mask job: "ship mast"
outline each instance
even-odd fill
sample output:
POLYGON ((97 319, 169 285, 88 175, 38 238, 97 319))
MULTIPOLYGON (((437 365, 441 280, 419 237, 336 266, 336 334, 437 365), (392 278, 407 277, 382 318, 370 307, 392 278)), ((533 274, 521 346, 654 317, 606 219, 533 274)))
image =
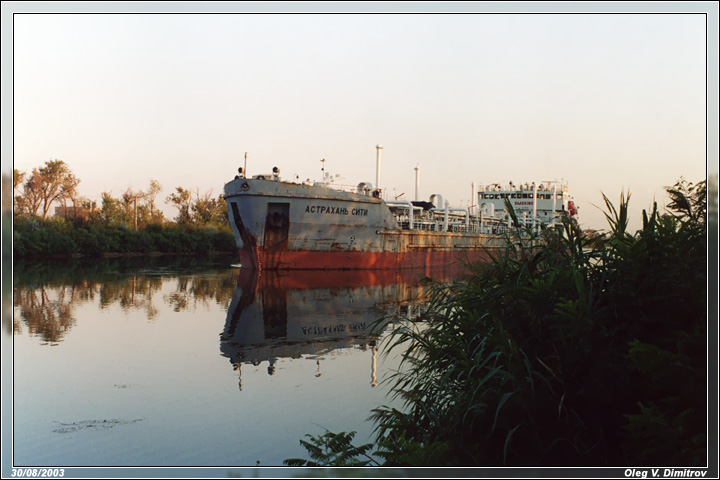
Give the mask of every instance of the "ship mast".
POLYGON ((419 164, 416 164, 415 171, 415 201, 419 201, 419 164))
POLYGON ((376 165, 376 189, 381 190, 380 185, 381 160, 381 152, 382 148, 383 148, 381 144, 376 145, 377 152, 376 165))

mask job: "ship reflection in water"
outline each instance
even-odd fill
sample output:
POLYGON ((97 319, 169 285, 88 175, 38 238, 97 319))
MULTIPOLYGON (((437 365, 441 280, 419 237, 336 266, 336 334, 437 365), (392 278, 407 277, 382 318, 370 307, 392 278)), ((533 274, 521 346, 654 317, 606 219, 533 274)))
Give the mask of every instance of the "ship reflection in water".
POLYGON ((318 377, 320 374, 320 357, 339 349, 354 348, 373 351, 370 380, 372 386, 377 386, 376 363, 379 336, 383 333, 375 326, 378 319, 389 317, 409 318, 418 315, 429 295, 429 286, 434 281, 446 282, 460 276, 461 270, 458 266, 431 269, 328 271, 302 271, 280 272, 241 269, 236 289, 229 308, 220 344, 222 355, 228 358, 238 374, 239 386, 242 391, 242 364, 258 366, 267 362, 268 375, 276 374, 276 361, 285 358, 318 357, 318 377))

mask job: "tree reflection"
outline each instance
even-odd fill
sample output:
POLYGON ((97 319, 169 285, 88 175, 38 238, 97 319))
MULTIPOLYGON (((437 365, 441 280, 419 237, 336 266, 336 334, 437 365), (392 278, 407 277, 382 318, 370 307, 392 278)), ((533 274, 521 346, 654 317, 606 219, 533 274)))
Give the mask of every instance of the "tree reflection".
POLYGON ((164 300, 168 305, 172 306, 174 311, 177 312, 190 309, 194 310, 200 305, 208 307, 211 302, 218 304, 223 308, 228 308, 236 287, 237 275, 233 270, 224 275, 209 275, 195 276, 191 277, 187 276, 177 277, 177 287, 175 291, 168 294, 164 295, 164 300))
POLYGON ((163 263, 154 258, 151 263, 152 268, 139 268, 136 258, 129 260, 127 265, 117 260, 100 259, 96 262, 58 262, 57 271, 52 269, 52 263, 15 265, 28 268, 16 273, 13 304, 14 309, 12 334, 22 334, 25 329, 29 335, 38 337, 45 343, 58 344, 78 322, 73 312, 81 305, 96 304, 100 310, 115 306, 126 312, 141 311, 149 321, 155 321, 161 313, 165 305, 178 312, 216 303, 225 309, 229 306, 237 281, 237 270, 212 264, 192 263, 186 259, 163 263))
POLYGON ((163 282, 162 277, 156 276, 132 275, 123 282, 109 282, 103 283, 100 287, 100 308, 104 309, 112 305, 117 303, 123 311, 127 312, 131 310, 144 310, 147 316, 148 320, 154 320, 158 313, 158 309, 153 302, 153 297, 162 287, 163 282))
MULTIPOLYGON (((72 314, 72 300, 67 302, 65 288, 57 289, 48 289, 41 287, 34 290, 28 290, 16 292, 14 305, 20 309, 20 317, 27 327, 30 335, 40 337, 44 343, 57 344, 76 322, 72 314)), ((19 322, 13 321, 13 327, 14 333, 20 333, 21 328, 19 322)))

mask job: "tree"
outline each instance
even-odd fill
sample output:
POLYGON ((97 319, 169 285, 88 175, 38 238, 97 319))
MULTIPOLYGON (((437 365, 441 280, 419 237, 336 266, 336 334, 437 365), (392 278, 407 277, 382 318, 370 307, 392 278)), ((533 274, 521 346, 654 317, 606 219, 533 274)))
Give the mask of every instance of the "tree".
POLYGON ((162 221, 163 216, 161 211, 157 211, 155 204, 155 199, 159 193, 163 188, 157 180, 151 179, 150 184, 145 194, 146 203, 149 208, 150 212, 150 221, 153 222, 162 221))
MULTIPOLYGON (((69 167, 63 160, 48 160, 42 168, 34 169, 23 185, 23 189, 21 206, 27 215, 38 215, 38 210, 40 210, 42 218, 46 220, 49 210, 54 202, 72 198, 76 194, 76 190, 80 181, 72 172, 69 167)), ((19 179, 25 178, 23 173, 17 171, 16 186, 20 183, 19 179)))
POLYGON ((122 196, 122 203, 124 207, 126 214, 130 216, 133 220, 133 225, 136 232, 138 228, 138 200, 144 199, 146 195, 143 191, 134 191, 129 187, 122 196))
POLYGON ((168 196, 166 201, 178 209, 178 215, 175 220, 179 223, 192 224, 199 226, 205 226, 222 227, 228 224, 227 212, 226 205, 221 194, 217 198, 213 198, 211 192, 206 192, 201 196, 197 188, 194 197, 190 190, 180 187, 176 187, 176 192, 168 196))
POLYGON ((36 216, 42 200, 41 195, 41 185, 42 181, 39 174, 35 168, 30 176, 23 185, 23 189, 22 194, 18 196, 18 205, 21 215, 26 216, 36 216))
POLYGON ((70 215, 76 227, 85 224, 89 221, 98 221, 101 214, 97 209, 97 203, 87 198, 76 193, 69 198, 72 208, 68 208, 66 203, 64 207, 64 216, 66 221, 70 215))
POLYGON ((129 219, 126 216, 120 200, 112 196, 111 192, 102 192, 101 197, 102 206, 101 207, 101 217, 108 223, 128 223, 129 219))
POLYGON ((26 172, 22 172, 17 169, 14 169, 13 174, 13 192, 19 188, 26 174, 26 172))
POLYGON ((197 191, 195 202, 193 202, 191 207, 192 211, 192 219, 194 223, 205 226, 211 225, 214 226, 221 226, 228 223, 227 209, 222 194, 217 198, 212 198, 210 192, 206 193, 201 197, 197 191))
POLYGON ((149 224, 163 221, 163 213, 156 208, 155 203, 155 198, 162 188, 157 180, 151 180, 147 191, 128 189, 118 198, 113 197, 109 192, 102 192, 102 217, 106 222, 113 223, 123 223, 134 228, 136 230, 144 228, 149 224))
POLYGON ((178 209, 178 216, 176 219, 178 223, 190 223, 191 192, 190 191, 181 187, 176 187, 176 193, 171 194, 166 198, 166 202, 170 203, 178 209))
POLYGON ((26 208, 25 201, 22 195, 16 195, 16 191, 19 191, 20 188, 26 175, 26 172, 22 172, 17 169, 14 169, 13 174, 13 192, 14 206, 13 213, 22 215, 24 213, 26 208))

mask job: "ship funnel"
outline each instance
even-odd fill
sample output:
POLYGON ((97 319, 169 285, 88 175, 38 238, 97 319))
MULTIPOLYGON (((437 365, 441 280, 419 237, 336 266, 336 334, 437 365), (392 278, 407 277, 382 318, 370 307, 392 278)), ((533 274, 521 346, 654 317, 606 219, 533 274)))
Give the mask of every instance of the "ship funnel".
POLYGON ((378 144, 376 147, 377 151, 376 164, 376 183, 375 181, 376 188, 381 189, 380 184, 381 162, 381 155, 382 145, 378 144))

